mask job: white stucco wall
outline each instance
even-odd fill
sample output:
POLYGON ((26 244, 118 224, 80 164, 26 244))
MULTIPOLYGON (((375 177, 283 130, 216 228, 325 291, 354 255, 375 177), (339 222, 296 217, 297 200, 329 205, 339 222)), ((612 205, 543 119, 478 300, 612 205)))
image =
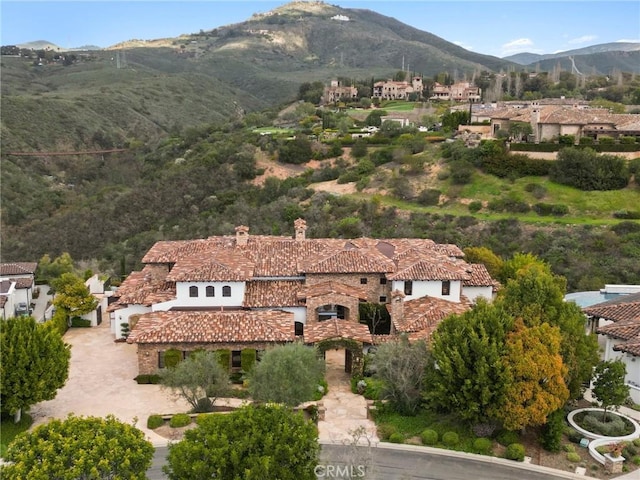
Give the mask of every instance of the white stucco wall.
MULTIPOLYGON (((406 295, 404 299, 406 301, 412 300, 428 296, 431 297, 441 298, 449 301, 458 303, 460 301, 461 287, 461 281, 455 280, 450 281, 450 295, 444 296, 442 294, 442 281, 413 281, 412 291, 412 295, 406 295)), ((405 282, 396 280, 392 282, 392 291, 398 290, 404 293, 405 282)))
POLYGON ((151 312, 151 308, 141 305, 130 305, 130 306, 117 310, 111 313, 111 323, 110 328, 116 339, 122 338, 121 329, 121 325, 124 323, 129 323, 129 318, 131 315, 148 313, 151 312))
POLYGON ((491 286, 483 287, 479 287, 475 286, 471 287, 462 286, 462 295, 468 298, 471 302, 475 302, 475 298, 481 297, 485 298, 490 301, 493 299, 493 289, 491 286))
POLYGON ((242 306, 245 293, 245 282, 177 282, 176 287, 177 299, 172 303, 176 306, 201 307, 224 306, 242 306), (198 287, 198 297, 189 297, 189 289, 192 285, 198 287), (206 286, 214 286, 215 297, 206 297, 206 286), (222 297, 223 286, 229 286, 231 289, 231 297, 222 297))

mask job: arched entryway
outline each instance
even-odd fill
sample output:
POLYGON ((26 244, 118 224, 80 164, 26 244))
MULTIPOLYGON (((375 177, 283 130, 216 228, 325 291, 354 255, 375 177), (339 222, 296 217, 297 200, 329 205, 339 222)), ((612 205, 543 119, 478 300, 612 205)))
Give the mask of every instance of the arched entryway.
POLYGON ((319 353, 325 357, 325 352, 332 350, 344 351, 344 372, 352 376, 358 376, 362 375, 363 367, 363 347, 362 343, 352 339, 344 338, 337 339, 329 339, 320 341, 316 346, 319 353))
POLYGON ((324 321, 329 320, 333 318, 337 318, 343 320, 349 320, 349 308, 343 305, 337 304, 324 304, 317 307, 316 312, 316 317, 317 321, 324 321))

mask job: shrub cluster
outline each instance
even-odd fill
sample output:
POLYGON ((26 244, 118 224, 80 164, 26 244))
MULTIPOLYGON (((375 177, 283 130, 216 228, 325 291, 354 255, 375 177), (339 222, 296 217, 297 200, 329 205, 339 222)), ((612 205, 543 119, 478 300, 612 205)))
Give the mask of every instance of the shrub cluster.
POLYGON ((539 203, 535 203, 532 208, 538 215, 543 216, 547 216, 551 215, 558 216, 562 216, 566 215, 569 211, 568 207, 563 204, 555 204, 539 203))
POLYGON ((502 212, 504 211, 512 213, 525 213, 530 212, 531 208, 528 203, 521 200, 514 198, 509 197, 505 198, 501 198, 495 199, 490 201, 487 206, 489 210, 497 212, 502 212))
POLYGON ((172 416, 169 422, 169 426, 173 428, 177 428, 186 426, 191 423, 191 418, 188 414, 184 413, 180 413, 172 416))
POLYGON ((567 460, 574 463, 577 462, 581 461, 581 458, 579 454, 575 452, 568 452, 566 456, 567 460))
POLYGON ((149 416, 147 422, 147 428, 152 429, 152 430, 157 428, 163 425, 164 423, 164 419, 159 415, 155 415, 155 414, 149 416))
POLYGON ((606 421, 603 421, 603 415, 600 413, 589 413, 580 418, 580 414, 576 415, 576 422, 582 427, 591 432, 607 436, 622 436, 631 433, 629 428, 622 417, 611 413, 608 413, 606 421))
POLYGON ((82 318, 77 316, 75 316, 71 318, 71 326, 74 327, 81 327, 85 328, 91 326, 91 321, 82 318))
POLYGON ((404 437, 401 433, 397 432, 395 432, 389 436, 389 442, 393 443, 397 443, 399 444, 404 443, 404 437))
POLYGON ((507 446, 519 442, 519 437, 517 433, 512 431, 505 430, 501 430, 496 437, 497 442, 503 446, 507 446))
POLYGON ((624 219, 635 220, 640 219, 640 211, 635 211, 621 210, 613 213, 614 218, 624 219))
POLYGON ((380 424, 382 425, 378 425, 377 429, 378 437, 382 440, 389 440, 392 435, 398 433, 397 429, 394 425, 390 424, 380 424))
POLYGON ((425 429, 421 434, 421 440, 424 445, 431 446, 437 444, 438 440, 438 434, 435 430, 429 429, 425 429))
POLYGON ((588 148, 582 149, 566 148, 558 153, 557 159, 554 163, 549 173, 550 179, 555 182, 574 187, 584 191, 601 190, 615 190, 624 188, 629 184, 630 174, 624 158, 612 155, 599 155, 593 150, 588 148))
POLYGON ((473 443, 473 450, 477 453, 487 455, 491 454, 493 445, 492 441, 488 438, 476 438, 473 443))
POLYGON ((505 452, 505 456, 507 459, 519 461, 524 461, 525 452, 525 448, 522 444, 518 443, 511 443, 507 448, 505 452))
POLYGON ((134 378, 134 380, 139 384, 156 384, 160 383, 160 378, 158 375, 152 374, 141 374, 134 378))
POLYGON ((445 432, 442 437, 442 440, 443 444, 449 447, 453 447, 457 445, 459 442, 459 437, 457 433, 455 432, 445 432))

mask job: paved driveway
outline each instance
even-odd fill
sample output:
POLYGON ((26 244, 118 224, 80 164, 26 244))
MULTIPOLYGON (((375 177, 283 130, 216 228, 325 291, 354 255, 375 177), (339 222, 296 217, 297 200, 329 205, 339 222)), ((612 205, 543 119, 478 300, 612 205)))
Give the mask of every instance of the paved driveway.
POLYGON ((122 421, 131 423, 137 418, 136 426, 142 430, 155 445, 166 444, 166 440, 146 428, 146 420, 151 413, 168 414, 188 411, 190 407, 184 400, 175 398, 169 391, 163 389, 158 385, 139 385, 133 380, 137 374, 136 346, 124 343, 115 343, 107 320, 99 327, 70 329, 63 338, 71 347, 71 357, 69 377, 66 384, 53 400, 42 402, 33 406, 30 412, 36 425, 44 423, 53 418, 65 419, 70 413, 80 416, 104 416, 111 414, 122 421))

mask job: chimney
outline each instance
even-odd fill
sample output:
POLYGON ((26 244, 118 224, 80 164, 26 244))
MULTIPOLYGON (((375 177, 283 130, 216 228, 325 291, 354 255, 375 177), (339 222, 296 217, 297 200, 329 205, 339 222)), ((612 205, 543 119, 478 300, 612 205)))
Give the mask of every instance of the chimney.
POLYGON ((248 242, 248 237, 249 227, 242 225, 235 227, 236 237, 236 245, 239 246, 246 246, 248 242))
POLYGON ((534 140, 537 145, 540 141, 539 133, 540 113, 540 107, 538 102, 532 102, 531 119, 531 125, 534 137, 534 140))
POLYGON ((396 321, 402 321, 404 318, 404 300, 405 294, 399 290, 395 290, 391 292, 391 297, 390 314, 392 322, 391 322, 393 326, 396 321))
POLYGON ((294 221, 295 236, 295 240, 298 241, 302 241, 306 239, 306 228, 307 230, 306 221, 303 219, 299 218, 294 221))

